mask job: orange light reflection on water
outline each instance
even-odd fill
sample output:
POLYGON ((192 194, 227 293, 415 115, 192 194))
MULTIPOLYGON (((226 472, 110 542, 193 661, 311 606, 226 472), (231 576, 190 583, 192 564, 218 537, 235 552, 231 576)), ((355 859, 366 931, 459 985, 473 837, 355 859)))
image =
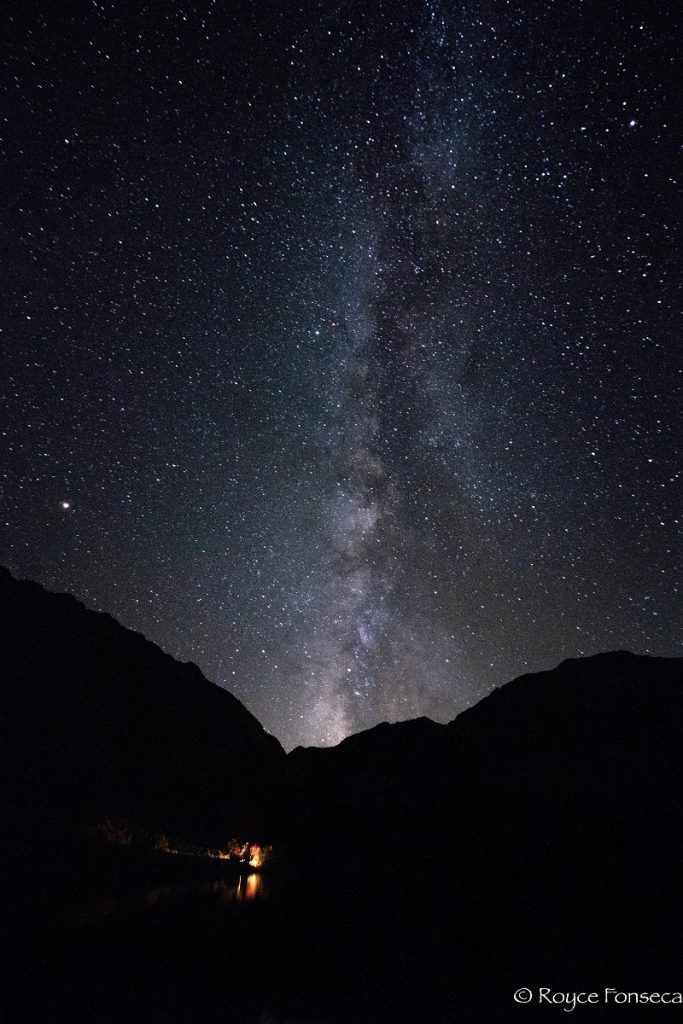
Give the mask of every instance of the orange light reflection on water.
POLYGON ((262 884, 262 876, 258 873, 254 872, 249 874, 244 878, 240 877, 234 890, 234 899, 238 902, 253 900, 263 895, 262 884))
POLYGON ((251 873, 246 877, 245 895, 245 899, 249 900, 254 899, 258 896, 261 888, 262 880, 261 876, 256 873, 251 873))

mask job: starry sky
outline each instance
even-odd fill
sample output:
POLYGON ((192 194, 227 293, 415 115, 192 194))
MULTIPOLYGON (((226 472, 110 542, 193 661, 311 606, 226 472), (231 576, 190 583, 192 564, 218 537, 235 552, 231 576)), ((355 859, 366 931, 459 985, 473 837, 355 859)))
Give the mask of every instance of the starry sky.
POLYGON ((0 558, 10 569, 111 613, 236 694, 285 745, 329 744, 380 721, 427 715, 444 722, 513 676, 607 648, 680 655, 681 370, 677 237, 680 145, 678 31, 666 4, 520 0, 439 4, 430 0, 79 2, 26 2, 5 11, 2 47, 2 504, 0 558))

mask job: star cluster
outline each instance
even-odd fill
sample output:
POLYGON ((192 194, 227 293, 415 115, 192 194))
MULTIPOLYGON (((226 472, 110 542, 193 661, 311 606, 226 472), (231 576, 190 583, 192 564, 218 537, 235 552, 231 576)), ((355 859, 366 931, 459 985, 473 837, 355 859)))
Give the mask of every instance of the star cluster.
POLYGON ((330 743, 377 722, 426 714, 444 722, 507 678, 601 649, 680 654, 681 358, 678 331, 676 220, 680 136, 673 17, 655 5, 511 0, 314 3, 29 3, 9 14, 4 46, 2 161, 5 203, 2 428, 3 529, 0 556, 10 568, 112 613, 236 694, 284 744, 330 743))

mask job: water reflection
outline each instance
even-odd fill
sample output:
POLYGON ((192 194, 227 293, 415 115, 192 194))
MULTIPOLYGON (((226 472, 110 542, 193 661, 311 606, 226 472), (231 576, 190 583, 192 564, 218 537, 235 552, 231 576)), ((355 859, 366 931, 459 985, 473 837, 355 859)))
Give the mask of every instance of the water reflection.
POLYGON ((210 900, 220 904, 234 904, 267 899, 268 891, 262 875, 256 871, 228 880, 194 881, 177 884, 166 884, 147 889, 137 895, 128 896, 105 894, 74 909, 73 916, 81 924, 104 919, 119 914, 133 912, 142 905, 146 909, 151 910, 165 904, 201 898, 210 900))
POLYGON ((150 907, 156 905, 161 900, 168 899, 172 900, 200 895, 215 895, 221 902, 228 903, 241 902, 265 898, 267 894, 262 875, 255 871, 245 876, 240 876, 235 880, 215 880, 210 882, 160 886, 145 892, 144 901, 146 905, 150 907))
POLYGON ((238 902, 245 900, 253 900, 257 898, 262 898, 266 895, 263 889, 263 880, 260 874, 254 872, 247 875, 245 879, 239 878, 234 896, 226 894, 223 899, 228 902, 234 899, 238 902))

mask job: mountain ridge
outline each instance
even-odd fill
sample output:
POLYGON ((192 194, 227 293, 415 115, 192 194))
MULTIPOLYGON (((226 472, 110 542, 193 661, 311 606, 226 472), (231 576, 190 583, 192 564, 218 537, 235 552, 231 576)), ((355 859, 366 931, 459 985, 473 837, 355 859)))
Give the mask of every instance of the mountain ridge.
POLYGON ((359 738, 379 735, 378 731, 399 727, 426 725, 435 727, 434 732, 451 728, 460 720, 485 705, 509 687, 518 688, 528 686, 532 688, 545 681, 551 683, 561 676, 571 680, 571 670, 576 666, 635 665, 644 665, 648 663, 675 666, 683 663, 683 658, 645 654, 637 654, 624 648, 611 651, 603 651, 584 656, 564 659, 552 668, 522 674, 504 682, 498 684, 474 703, 461 711, 446 722, 438 722, 425 715, 390 722, 383 720, 370 727, 348 735, 336 744, 327 746, 309 745, 298 745, 287 753, 288 758, 306 751, 326 751, 335 750, 359 738))
POLYGON ((8 764, 10 841, 28 934, 19 964, 41 964, 61 946, 65 918, 58 918, 43 947, 43 914, 35 911, 36 893, 69 909, 85 877, 115 903, 123 890, 160 885, 156 873, 235 870, 219 858, 162 857, 143 843, 140 854, 63 839, 84 825, 112 824, 111 834, 167 835, 216 849, 234 837, 272 844, 273 899, 243 918, 225 912, 226 880, 208 882, 221 904, 205 918, 198 895, 177 920, 169 946, 166 914, 148 908, 156 933, 118 920, 90 953, 90 930, 77 940, 75 1005, 82 1008, 83 985, 99 1006, 102 966, 113 962, 110 992, 143 961, 152 979, 177 977, 188 961, 196 966, 188 1006, 210 1006, 201 1019, 221 1013, 243 979, 259 993, 266 975, 270 999, 282 996, 301 1011, 282 1019, 397 1021, 422 1019, 482 1021, 506 1024, 518 1018, 512 996, 520 984, 603 985, 671 987, 681 962, 680 848, 683 844, 683 660, 612 652, 562 662, 556 668, 506 682, 445 725, 423 718, 377 725, 328 748, 297 748, 287 755, 235 698, 110 617, 0 571, 0 699, 8 712, 0 725, 0 750, 8 764), (331 1019, 313 1012, 306 1002, 313 991, 313 1005, 342 1007, 331 1019), (230 970, 237 933, 244 956, 231 975, 230 970), (207 989, 206 960, 214 972, 207 989), (235 934, 239 920, 253 924, 235 934))
POLYGON ((3 734, 12 820, 34 830, 66 822, 95 825, 107 819, 122 820, 132 827, 215 843, 243 830, 252 834, 265 826, 270 816, 270 792, 277 788, 286 757, 281 745, 232 694, 207 680, 196 665, 177 661, 141 634, 127 629, 106 613, 92 611, 68 594, 55 594, 30 581, 16 581, 6 569, 0 573, 0 614, 4 629, 0 653, 0 671, 5 709, 3 734))

